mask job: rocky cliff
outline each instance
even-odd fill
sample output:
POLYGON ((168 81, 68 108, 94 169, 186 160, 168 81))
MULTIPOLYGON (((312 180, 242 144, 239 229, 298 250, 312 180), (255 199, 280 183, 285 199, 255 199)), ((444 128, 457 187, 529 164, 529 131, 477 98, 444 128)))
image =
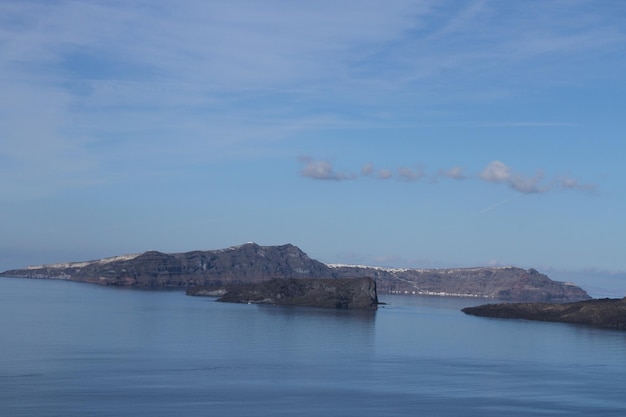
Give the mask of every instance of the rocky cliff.
MULTIPOLYGON (((216 301, 227 302, 283 305, 351 309, 366 309, 373 310, 377 309, 378 301, 375 281, 370 278, 347 278, 343 279, 275 279, 258 283, 231 285, 217 292, 222 295, 216 301)), ((188 289, 186 294, 197 296, 215 296, 216 292, 214 287, 199 286, 188 289)))
POLYGON ((467 314, 485 317, 516 319, 522 319, 540 321, 559 322, 590 325, 621 330, 626 330, 626 299, 610 299, 606 298, 561 304, 543 303, 512 303, 490 304, 466 308, 461 311, 467 314))
POLYGON ((114 285, 158 288, 163 287, 188 287, 198 285, 215 285, 258 282, 278 278, 294 278, 333 277, 330 268, 324 264, 310 258, 296 246, 290 244, 279 246, 259 246, 255 242, 219 250, 186 252, 170 254, 154 251, 150 251, 137 255, 127 255, 93 261, 36 266, 4 272, 0 276, 59 279, 114 285))
POLYGON ((586 292, 576 285, 555 281, 533 269, 527 270, 515 267, 487 267, 436 269, 395 269, 355 266, 340 266, 333 266, 334 277, 359 276, 370 276, 377 280, 379 293, 394 293, 436 295, 467 296, 482 297, 510 301, 529 301, 566 302, 584 300, 591 298, 586 292))
POLYGON ((134 255, 126 255, 92 261, 36 266, 3 272, 0 276, 54 279, 61 279, 110 285, 152 288, 175 287, 186 288, 201 285, 223 286, 229 284, 255 283, 275 279, 302 278, 345 278, 372 277, 377 283, 379 293, 389 293, 472 296, 514 301, 568 302, 590 299, 589 295, 582 289, 572 284, 554 281, 533 269, 527 270, 511 267, 493 268, 489 267, 442 269, 395 269, 359 266, 327 265, 310 258, 296 246, 290 244, 278 246, 261 246, 251 243, 225 249, 168 254, 155 251, 134 255))

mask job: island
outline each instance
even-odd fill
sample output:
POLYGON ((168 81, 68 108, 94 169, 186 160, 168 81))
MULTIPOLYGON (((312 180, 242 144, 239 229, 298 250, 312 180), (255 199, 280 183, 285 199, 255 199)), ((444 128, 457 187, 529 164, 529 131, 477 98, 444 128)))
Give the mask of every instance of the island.
POLYGON ((158 289, 163 288, 189 288, 197 286, 211 286, 222 287, 227 285, 259 283, 276 279, 335 279, 368 277, 376 281, 378 293, 417 295, 477 297, 505 301, 534 302, 573 302, 592 298, 583 290, 572 283, 555 281, 533 268, 527 269, 511 266, 427 269, 407 268, 389 268, 370 266, 327 264, 311 258, 296 245, 262 246, 252 242, 241 245, 215 250, 200 250, 178 253, 165 253, 153 250, 138 254, 121 255, 95 260, 31 266, 2 272, 0 276, 7 277, 69 280, 103 285, 158 289))
POLYGON ((220 296, 216 301, 239 303, 315 307, 345 309, 358 309, 377 310, 378 300, 375 280, 367 278, 321 279, 275 279, 258 283, 231 285, 221 288, 213 286, 198 286, 187 289, 187 294, 194 296, 220 296))
POLYGON ((626 330, 626 298, 620 299, 603 298, 577 302, 560 304, 550 303, 508 303, 488 304, 461 309, 466 314, 484 317, 512 319, 517 319, 578 324, 621 330, 626 330))

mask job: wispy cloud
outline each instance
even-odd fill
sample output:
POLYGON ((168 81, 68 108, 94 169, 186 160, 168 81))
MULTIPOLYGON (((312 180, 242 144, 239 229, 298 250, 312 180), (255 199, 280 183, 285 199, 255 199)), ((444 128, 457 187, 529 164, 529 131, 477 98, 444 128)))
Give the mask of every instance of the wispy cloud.
POLYGON ((542 170, 531 176, 523 175, 518 173, 514 173, 507 165, 499 161, 493 161, 482 171, 479 177, 485 181, 495 183, 505 183, 516 191, 527 194, 539 193, 543 193, 557 189, 571 190, 591 192, 596 190, 596 185, 589 183, 583 183, 576 179, 568 176, 561 176, 549 181, 545 181, 545 174, 542 170))
MULTIPOLYGON (((561 71, 562 63, 570 57, 575 61, 590 54, 611 57, 626 44, 621 17, 622 6, 610 5, 602 14, 584 2, 513 2, 502 7, 488 1, 465 2, 348 0, 331 3, 256 2, 247 0, 187 1, 180 4, 131 0, 123 2, 80 1, 30 2, 7 0, 0 3, 0 92, 0 158, 2 162, 0 196, 16 188, 26 195, 28 189, 55 190, 109 179, 123 174, 124 167, 149 169, 173 162, 172 154, 192 162, 209 153, 216 158, 265 143, 293 137, 295 132, 312 131, 337 125, 367 126, 373 115, 403 113, 405 108, 473 100, 501 101, 501 91, 518 91, 524 88, 524 77, 552 83, 557 73, 561 79, 574 70, 592 77, 596 59, 561 71), (502 85, 472 87, 474 79, 497 78, 502 85), (540 62, 541 72, 524 71, 540 62), (153 158, 141 157, 137 149, 152 153, 153 158)), ((418 170, 389 169, 397 179, 414 180, 421 178, 418 170)), ((411 117, 392 116, 387 123, 396 126, 418 123, 411 117)), ((567 120, 557 123, 539 121, 517 123, 522 126, 570 125, 567 120)), ((525 177, 511 182, 511 186, 524 190, 534 190, 525 177)), ((582 189, 580 184, 563 181, 562 188, 582 189)), ((368 175, 384 177, 385 171, 372 171, 368 175)), ((443 177, 462 179, 450 172, 443 177)))
POLYGON ((539 193, 543 193, 549 191, 550 187, 546 185, 542 185, 541 182, 544 177, 543 173, 539 173, 532 177, 527 177, 519 175, 512 176, 508 182, 511 187, 515 190, 522 193, 530 194, 539 193))
POLYGON ((529 121, 522 121, 518 122, 485 122, 473 124, 477 127, 506 127, 535 128, 558 127, 572 127, 577 126, 577 123, 569 122, 561 122, 553 121, 555 122, 535 121, 537 122, 529 121))
POLYGON ((400 167, 398 171, 399 178, 403 180, 410 181, 416 181, 420 179, 425 176, 424 172, 421 168, 417 169, 407 168, 409 167, 400 167))
MULTIPOLYGON (((537 194, 557 190, 568 190, 589 192, 596 190, 596 185, 589 183, 583 183, 576 179, 568 176, 562 176, 546 181, 545 174, 542 170, 533 175, 527 175, 516 172, 503 162, 497 160, 490 162, 479 174, 468 174, 462 166, 456 166, 446 169, 439 169, 436 174, 431 176, 433 179, 432 184, 437 183, 436 178, 441 177, 456 180, 463 180, 476 179, 486 183, 497 184, 505 184, 513 190, 523 194, 537 194)), ((330 162, 323 160, 317 160, 307 156, 299 158, 300 163, 304 165, 301 172, 302 176, 315 179, 334 180, 357 179, 357 175, 348 173, 336 172, 330 162)), ((361 178, 373 177, 386 180, 393 178, 393 171, 385 168, 376 170, 374 163, 367 163, 361 166, 361 178)), ((398 168, 397 180, 408 182, 416 181, 430 176, 421 168, 413 169, 403 166, 398 168)), ((495 206, 502 204, 509 200, 505 200, 495 206)), ((495 208, 490 206, 485 211, 495 208)))
POLYGON ((474 214, 475 216, 477 215, 484 214, 493 210, 509 202, 511 200, 507 199, 506 200, 502 200, 488 206, 479 211, 474 214))
POLYGON ((439 175, 445 177, 457 180, 462 180, 468 178, 464 171, 464 168, 459 166, 454 166, 454 167, 447 169, 443 169, 439 170, 439 175))
POLYGON ((333 180, 338 181, 352 179, 356 178, 353 174, 349 174, 338 172, 336 172, 333 166, 329 161, 323 160, 316 160, 308 156, 300 156, 298 161, 303 165, 300 172, 303 177, 306 177, 319 180, 333 180))
POLYGON ((361 168, 361 174, 365 176, 369 176, 372 175, 375 169, 373 164, 371 163, 365 163, 361 168))
POLYGON ((485 181, 495 183, 505 183, 518 192, 529 194, 536 193, 541 193, 549 191, 550 187, 541 185, 544 175, 539 173, 532 177, 524 176, 519 174, 513 173, 511 169, 505 164, 499 161, 493 161, 480 173, 480 178, 485 181))
MULTIPOLYGON (((554 63, 567 61, 580 62, 578 56, 598 53, 615 52, 623 47, 626 37, 620 17, 624 8, 615 4, 608 6, 600 16, 592 2, 568 2, 556 1, 532 2, 532 7, 526 2, 510 2, 504 8, 496 7, 494 2, 482 1, 455 2, 455 11, 443 19, 432 26, 426 36, 414 40, 412 46, 421 53, 407 58, 407 63, 412 66, 414 78, 427 77, 443 69, 447 71, 463 71, 474 74, 483 73, 497 74, 502 69, 513 65, 518 67, 540 63, 543 73, 560 67, 554 63), (454 47, 463 45, 458 49, 454 47)), ((572 74, 583 69, 573 67, 572 74)))
POLYGON ((393 172, 387 169, 381 169, 378 171, 377 178, 385 180, 390 179, 393 177, 393 172))
POLYGON ((580 181, 570 177, 561 177, 557 179, 557 185, 564 189, 577 190, 589 192, 592 192, 596 190, 596 185, 588 183, 581 183, 580 181))

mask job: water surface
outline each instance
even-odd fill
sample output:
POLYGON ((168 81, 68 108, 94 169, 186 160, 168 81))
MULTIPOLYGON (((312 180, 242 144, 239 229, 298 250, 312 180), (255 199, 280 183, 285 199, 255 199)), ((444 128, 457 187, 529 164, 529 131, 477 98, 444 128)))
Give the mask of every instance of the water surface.
POLYGON ((186 297, 184 293, 131 290, 68 282, 0 278, 0 416, 300 416, 626 416, 626 333, 565 324, 481 318, 462 314, 460 308, 485 302, 476 299, 380 295, 387 305, 375 312, 215 303, 211 298, 186 297))

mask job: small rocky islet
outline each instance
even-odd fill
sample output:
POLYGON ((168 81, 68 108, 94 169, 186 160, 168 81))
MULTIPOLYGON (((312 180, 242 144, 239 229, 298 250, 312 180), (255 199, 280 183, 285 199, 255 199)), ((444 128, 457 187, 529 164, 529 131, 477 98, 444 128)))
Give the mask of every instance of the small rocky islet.
POLYGON ((376 310, 378 306, 378 300, 375 281, 371 278, 316 279, 295 279, 275 279, 258 283, 231 285, 224 288, 217 288, 213 286, 199 286, 188 289, 186 293, 193 296, 218 296, 217 301, 224 302, 255 304, 262 304, 347 309, 355 309, 376 310))
POLYGON ((485 317, 508 319, 521 319, 537 321, 556 322, 585 325, 618 330, 626 330, 626 298, 618 299, 604 298, 568 303, 508 303, 488 304, 461 309, 466 314, 485 317))

